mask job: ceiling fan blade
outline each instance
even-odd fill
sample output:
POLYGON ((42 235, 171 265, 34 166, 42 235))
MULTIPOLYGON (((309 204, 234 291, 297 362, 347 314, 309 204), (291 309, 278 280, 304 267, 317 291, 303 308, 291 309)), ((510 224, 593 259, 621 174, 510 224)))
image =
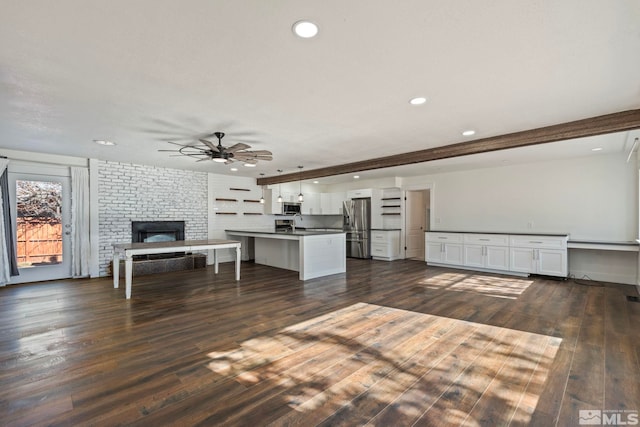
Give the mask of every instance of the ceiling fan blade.
POLYGON ((189 145, 187 144, 183 144, 171 141, 165 141, 168 143, 176 145, 183 147, 185 147, 189 145))
POLYGON ((226 151, 230 153, 234 153, 237 151, 244 150, 248 148, 252 148, 248 145, 243 143, 237 143, 233 145, 225 150, 226 151))
POLYGON ((240 160, 250 159, 253 160, 272 160, 272 156, 270 155, 256 155, 253 153, 235 153, 234 156, 235 159, 240 160))
POLYGON ((200 162, 210 160, 210 158, 208 157, 204 158, 203 158, 196 161, 196 162, 200 162))
POLYGON ((251 153, 251 154, 260 156, 261 155, 272 155, 272 152, 271 152, 267 150, 255 150, 253 151, 247 151, 247 153, 251 153))
POLYGON ((230 164, 234 162, 231 158, 228 158, 224 164, 230 164))
POLYGON ((237 160, 251 159, 255 159, 258 157, 250 154, 240 153, 235 153, 233 156, 233 158, 237 160))
POLYGON ((241 160, 242 162, 250 164, 257 164, 258 162, 257 160, 253 159, 245 159, 241 160))
POLYGON ((220 152, 220 151, 216 145, 210 141, 209 141, 205 139, 200 139, 198 140, 207 146, 207 147, 216 152, 220 152))
POLYGON ((159 152, 179 152, 179 150, 171 150, 165 149, 156 150, 159 152))

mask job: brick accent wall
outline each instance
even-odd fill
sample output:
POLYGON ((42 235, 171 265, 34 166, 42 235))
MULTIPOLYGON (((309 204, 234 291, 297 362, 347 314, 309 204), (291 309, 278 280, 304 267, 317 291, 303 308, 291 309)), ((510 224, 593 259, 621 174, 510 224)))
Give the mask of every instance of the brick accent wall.
POLYGON ((98 170, 99 228, 99 274, 106 277, 109 273, 109 266, 113 256, 112 243, 131 242, 131 221, 178 220, 185 220, 185 239, 208 239, 208 173, 106 161, 100 161, 98 170))

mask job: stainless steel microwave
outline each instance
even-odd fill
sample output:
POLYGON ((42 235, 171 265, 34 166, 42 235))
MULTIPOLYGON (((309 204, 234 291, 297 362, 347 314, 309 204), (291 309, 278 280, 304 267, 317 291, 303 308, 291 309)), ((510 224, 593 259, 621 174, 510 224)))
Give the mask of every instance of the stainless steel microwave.
POLYGON ((301 205, 300 203, 296 203, 284 202, 283 205, 283 214, 288 215, 302 214, 301 213, 301 205))

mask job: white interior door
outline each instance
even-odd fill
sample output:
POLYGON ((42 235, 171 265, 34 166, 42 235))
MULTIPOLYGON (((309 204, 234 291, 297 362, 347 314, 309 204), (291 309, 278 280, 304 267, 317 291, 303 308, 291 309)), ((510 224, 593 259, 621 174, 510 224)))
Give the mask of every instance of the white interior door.
POLYGON ((424 235, 426 223, 426 199, 424 190, 419 190, 415 191, 406 191, 405 222, 405 232, 406 258, 415 258, 424 259, 425 253, 425 235, 424 235))
POLYGON ((11 204, 12 223, 17 249, 19 276, 12 277, 10 284, 59 279, 71 277, 71 264, 70 177, 57 175, 47 175, 19 172, 9 170, 9 189, 11 204))

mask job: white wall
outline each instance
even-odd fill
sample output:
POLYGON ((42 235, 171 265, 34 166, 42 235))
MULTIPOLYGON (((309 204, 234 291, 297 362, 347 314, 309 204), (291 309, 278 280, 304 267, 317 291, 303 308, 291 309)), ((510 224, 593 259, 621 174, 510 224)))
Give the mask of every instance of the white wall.
MULTIPOLYGON (((229 239, 224 229, 240 229, 274 227, 274 219, 273 215, 264 215, 264 204, 245 202, 243 200, 259 200, 262 195, 262 188, 256 184, 255 178, 223 175, 208 173, 208 214, 209 218, 208 225, 208 239, 229 239), (216 201, 216 198, 236 199, 238 201, 216 201), (237 215, 217 215, 223 212, 233 212, 237 215), (245 213, 262 213, 262 215, 245 215, 245 213), (232 190, 232 188, 248 189, 249 191, 232 190)), ((224 262, 235 260, 235 253, 230 250, 219 250, 219 261, 224 262)), ((243 242, 243 259, 247 259, 248 240, 243 242)), ((209 262, 213 260, 210 255, 209 262)))
POLYGON ((638 195, 636 162, 626 163, 626 155, 595 155, 590 157, 534 163, 410 178, 403 179, 404 186, 434 183, 432 221, 432 229, 439 230, 551 233, 570 233, 571 239, 622 240, 634 240, 637 235, 638 195))

